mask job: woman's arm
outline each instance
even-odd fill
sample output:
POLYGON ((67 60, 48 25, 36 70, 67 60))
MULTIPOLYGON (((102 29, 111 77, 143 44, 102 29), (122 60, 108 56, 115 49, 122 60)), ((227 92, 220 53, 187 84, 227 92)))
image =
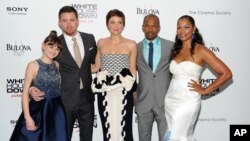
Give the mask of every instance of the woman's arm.
POLYGON ((211 51, 208 49, 204 47, 199 51, 199 56, 205 63, 206 64, 215 72, 216 72, 217 76, 216 80, 207 87, 206 88, 202 88, 200 85, 193 81, 192 83, 189 83, 189 86, 194 88, 190 89, 196 91, 202 95, 204 95, 208 94, 217 89, 225 83, 231 78, 232 78, 232 73, 228 66, 221 60, 211 51))
POLYGON ((35 61, 31 61, 33 62, 30 62, 27 66, 25 75, 24 84, 22 95, 22 106, 24 114, 24 117, 26 121, 26 124, 27 130, 32 131, 34 131, 38 128, 35 125, 35 124, 30 114, 29 103, 29 94, 28 92, 32 81, 35 77, 37 73, 38 69, 38 65, 35 61))
POLYGON ((100 55, 101 57, 100 48, 100 39, 97 44, 97 51, 95 59, 95 64, 92 64, 91 67, 91 72, 94 73, 98 72, 100 68, 100 55))
POLYGON ((136 42, 132 41, 132 43, 130 43, 129 48, 130 49, 129 62, 130 65, 129 68, 131 72, 134 76, 135 78, 136 76, 136 70, 137 72, 136 66, 137 52, 137 46, 136 42))

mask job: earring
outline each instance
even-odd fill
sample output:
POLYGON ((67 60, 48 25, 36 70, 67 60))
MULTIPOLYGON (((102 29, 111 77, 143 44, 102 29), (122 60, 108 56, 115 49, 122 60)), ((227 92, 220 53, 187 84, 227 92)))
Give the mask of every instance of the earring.
POLYGON ((192 36, 192 40, 196 39, 195 38, 195 32, 193 32, 192 36))

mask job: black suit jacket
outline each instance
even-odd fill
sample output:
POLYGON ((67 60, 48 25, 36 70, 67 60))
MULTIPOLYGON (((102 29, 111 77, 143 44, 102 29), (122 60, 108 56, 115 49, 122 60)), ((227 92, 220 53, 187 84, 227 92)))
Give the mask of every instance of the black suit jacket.
POLYGON ((94 36, 91 34, 80 32, 80 35, 82 39, 84 46, 84 51, 85 51, 81 67, 79 68, 73 57, 69 51, 65 39, 63 35, 58 36, 61 40, 63 47, 61 54, 56 58, 60 65, 59 69, 60 69, 61 76, 62 80, 61 82, 62 98, 63 103, 66 109, 69 108, 76 108, 77 104, 81 103, 81 99, 82 97, 79 90, 80 86, 80 77, 82 78, 84 89, 84 95, 85 93, 88 99, 87 103, 88 102, 93 103, 94 101, 94 94, 92 93, 91 86, 92 79, 91 68, 91 63, 95 64, 94 63, 97 50, 96 43, 94 36))

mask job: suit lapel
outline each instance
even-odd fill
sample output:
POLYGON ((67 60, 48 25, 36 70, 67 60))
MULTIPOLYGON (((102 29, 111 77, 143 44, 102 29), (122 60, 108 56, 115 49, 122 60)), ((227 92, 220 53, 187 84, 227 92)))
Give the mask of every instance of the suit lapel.
POLYGON ((80 68, 82 68, 82 65, 83 67, 86 59, 84 58, 87 58, 89 51, 87 45, 88 47, 87 40, 88 42, 87 36, 84 36, 84 34, 80 33, 80 35, 82 39, 84 50, 84 55, 82 59, 82 63, 80 68))
POLYGON ((161 42, 161 56, 159 62, 155 71, 155 73, 157 73, 164 63, 163 64, 164 60, 163 59, 165 55, 164 45, 162 41, 161 42))
POLYGON ((160 38, 161 42, 161 58, 160 59, 157 67, 155 73, 158 73, 161 69, 163 67, 167 64, 166 61, 168 62, 170 60, 165 60, 170 58, 166 57, 168 56, 169 52, 170 51, 168 46, 167 45, 165 41, 160 38))
POLYGON ((143 63, 145 67, 146 67, 151 71, 149 66, 144 55, 143 50, 144 47, 143 42, 140 42, 139 45, 139 52, 140 52, 138 57, 140 57, 140 59, 143 63))

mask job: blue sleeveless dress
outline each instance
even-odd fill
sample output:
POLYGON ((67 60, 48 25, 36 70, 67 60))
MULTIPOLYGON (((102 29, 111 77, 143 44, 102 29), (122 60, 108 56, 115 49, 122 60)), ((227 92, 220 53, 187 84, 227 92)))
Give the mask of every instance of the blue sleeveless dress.
POLYGON ((18 120, 14 130, 10 139, 10 141, 69 141, 68 129, 67 124, 65 111, 61 101, 61 90, 60 92, 61 77, 59 71, 54 63, 50 64, 43 63, 39 58, 37 61, 39 65, 39 69, 36 78, 32 81, 33 85, 45 93, 45 96, 43 100, 38 102, 31 99, 29 104, 30 108, 30 112, 33 119, 38 127, 37 131, 32 132, 28 131, 25 124, 24 114, 22 112, 18 120))

